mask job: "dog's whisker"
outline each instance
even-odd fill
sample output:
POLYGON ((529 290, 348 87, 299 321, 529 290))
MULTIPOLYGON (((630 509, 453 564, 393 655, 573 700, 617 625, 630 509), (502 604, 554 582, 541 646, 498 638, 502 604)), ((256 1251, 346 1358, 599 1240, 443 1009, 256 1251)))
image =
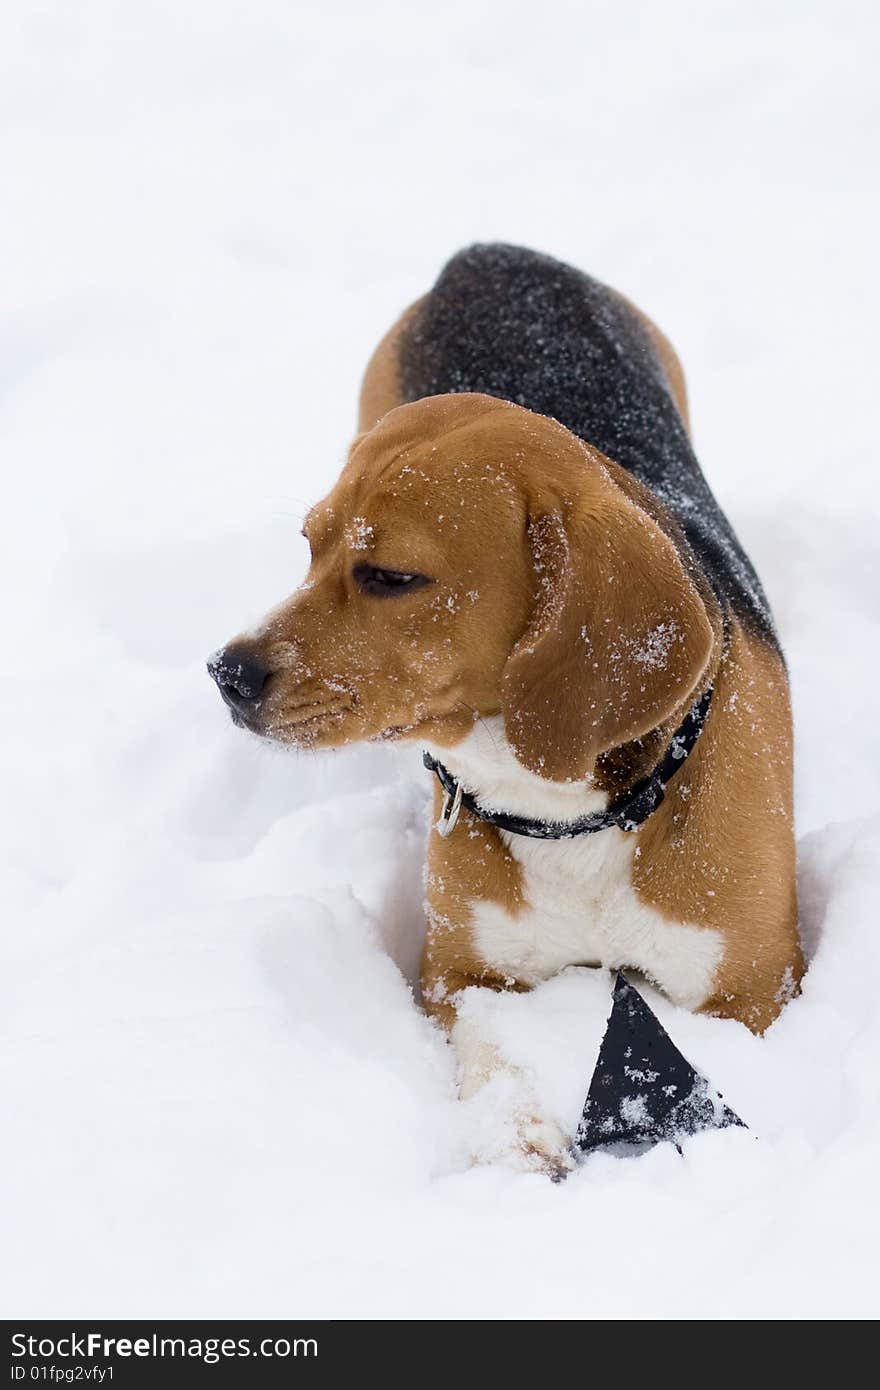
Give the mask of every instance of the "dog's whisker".
POLYGON ((464 708, 473 716, 474 726, 484 729, 487 738, 495 751, 501 751, 501 744, 497 737, 496 732, 487 721, 486 717, 480 714, 478 710, 461 698, 452 709, 464 708))

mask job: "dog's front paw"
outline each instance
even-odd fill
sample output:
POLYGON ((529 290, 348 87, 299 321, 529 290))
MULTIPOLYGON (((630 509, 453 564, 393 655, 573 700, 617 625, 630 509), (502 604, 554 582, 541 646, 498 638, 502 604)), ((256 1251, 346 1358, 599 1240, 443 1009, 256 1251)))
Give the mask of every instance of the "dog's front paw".
POLYGON ((462 1102, 467 1118, 472 1162, 478 1163, 497 1163, 521 1172, 541 1173, 559 1181, 575 1166, 570 1138, 555 1119, 542 1112, 531 1091, 523 1086, 519 1077, 503 1072, 491 1080, 472 1097, 462 1102))
POLYGON ((533 1114, 515 1116, 514 1123, 516 1136, 515 1155, 520 1161, 513 1166, 521 1167, 525 1170, 543 1173, 555 1181, 562 1181, 575 1166, 575 1159, 572 1145, 569 1138, 554 1120, 533 1114))
POLYGON ((469 1021, 459 1020, 453 1036, 458 1055, 460 1096, 468 1116, 472 1160, 481 1163, 500 1163, 520 1171, 541 1172, 558 1181, 575 1166, 571 1141, 559 1123, 539 1104, 529 1079, 522 1071, 505 1060, 497 1046, 469 1021))

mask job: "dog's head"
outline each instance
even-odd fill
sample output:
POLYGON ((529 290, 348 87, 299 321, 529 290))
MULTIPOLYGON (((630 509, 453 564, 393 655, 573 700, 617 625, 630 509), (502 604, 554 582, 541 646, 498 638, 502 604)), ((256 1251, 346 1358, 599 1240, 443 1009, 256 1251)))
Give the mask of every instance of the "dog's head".
POLYGON ((345 468, 332 492, 308 514, 304 528, 313 556, 302 588, 270 613, 254 633, 234 639, 208 666, 237 722, 278 742, 303 747, 328 747, 361 740, 410 737, 449 747, 463 738, 479 717, 502 714, 508 740, 524 766, 551 780, 585 778, 599 754, 647 733, 685 708, 711 656, 714 626, 688 568, 687 556, 638 500, 638 485, 555 422, 489 396, 462 394, 431 397, 395 409, 353 442, 345 468))

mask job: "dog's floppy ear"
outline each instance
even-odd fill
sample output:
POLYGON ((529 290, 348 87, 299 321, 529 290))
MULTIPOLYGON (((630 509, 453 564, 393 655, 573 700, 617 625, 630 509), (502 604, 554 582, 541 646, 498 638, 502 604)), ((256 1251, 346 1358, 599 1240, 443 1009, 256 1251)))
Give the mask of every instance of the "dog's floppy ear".
POLYGON ((502 677, 502 707, 506 735, 519 761, 534 773, 556 782, 586 778, 600 754, 644 735, 668 719, 695 688, 712 652, 713 632, 706 609, 673 543, 658 524, 600 469, 602 476, 588 498, 541 513, 529 525, 529 539, 539 594, 531 623, 512 651, 502 677))

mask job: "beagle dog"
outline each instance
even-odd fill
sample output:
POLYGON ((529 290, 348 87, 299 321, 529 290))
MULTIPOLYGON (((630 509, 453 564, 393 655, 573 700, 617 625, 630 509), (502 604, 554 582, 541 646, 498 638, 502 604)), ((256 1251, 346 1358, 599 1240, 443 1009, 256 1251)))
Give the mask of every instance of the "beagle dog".
MULTIPOLYGON (((236 724, 296 748, 327 748, 361 740, 415 740, 434 778, 435 815, 428 845, 422 995, 425 1010, 448 1029, 458 1054, 461 1095, 469 1096, 506 1066, 462 1005, 472 990, 524 990, 572 964, 635 968, 683 1007, 739 1021, 760 1034, 797 990, 803 969, 797 929, 792 798, 792 728, 786 669, 761 583, 703 477, 690 442, 684 376, 673 349, 654 324, 619 294, 549 257, 505 245, 475 245, 452 258, 429 293, 406 311, 378 346, 362 383, 359 428, 339 480, 305 520, 312 562, 303 587, 208 664, 236 724)), ((566 1163, 567 1142, 522 1085, 517 1092, 513 1145, 525 1165, 552 1169, 566 1163)))

